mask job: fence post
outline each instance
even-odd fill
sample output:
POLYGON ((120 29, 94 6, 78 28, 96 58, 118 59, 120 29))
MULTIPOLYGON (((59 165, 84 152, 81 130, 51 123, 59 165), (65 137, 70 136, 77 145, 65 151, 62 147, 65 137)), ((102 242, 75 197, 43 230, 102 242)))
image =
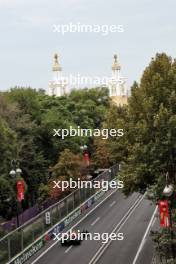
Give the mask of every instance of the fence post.
POLYGON ((80 187, 78 193, 79 191, 79 206, 81 203, 81 194, 80 187))
POLYGON ((8 238, 8 258, 10 262, 11 256, 11 252, 10 239, 10 235, 8 238))
POLYGON ((23 229, 21 229, 21 250, 22 252, 24 248, 23 237, 23 229))
POLYGON ((73 199, 72 197, 73 201, 73 211, 75 208, 75 200, 74 191, 72 195, 73 199))
POLYGON ((68 211, 68 201, 66 197, 66 210, 67 214, 66 214, 67 216, 69 212, 68 211))
POLYGON ((61 211, 60 204, 62 203, 59 203, 58 208, 59 214, 59 218, 60 220, 62 216, 61 215, 61 211))

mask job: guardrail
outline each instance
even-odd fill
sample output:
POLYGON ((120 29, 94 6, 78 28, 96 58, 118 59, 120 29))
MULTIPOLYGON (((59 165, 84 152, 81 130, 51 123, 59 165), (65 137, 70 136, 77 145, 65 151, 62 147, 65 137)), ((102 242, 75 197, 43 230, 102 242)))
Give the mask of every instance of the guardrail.
MULTIPOLYGON (((89 198, 96 197, 100 191, 101 190, 82 188, 74 191, 62 200, 51 206, 37 216, 32 219, 21 226, 17 229, 11 232, 5 236, 0 240, 0 263, 4 264, 7 263, 21 264, 28 260, 31 256, 35 254, 40 248, 44 246, 45 241, 42 236, 49 235, 53 232, 53 228, 62 229, 67 225, 66 222, 68 223, 76 218, 72 217, 69 221, 68 217, 74 212, 76 212, 75 217, 76 217, 88 206, 93 204, 93 198, 91 203, 89 198), (50 216, 50 221, 47 222, 46 220, 48 213, 50 216), (85 205, 85 201, 90 202, 85 205)), ((97 176, 94 180, 106 180, 108 181, 112 179, 117 175, 118 169, 118 165, 114 165, 114 166, 97 176)))

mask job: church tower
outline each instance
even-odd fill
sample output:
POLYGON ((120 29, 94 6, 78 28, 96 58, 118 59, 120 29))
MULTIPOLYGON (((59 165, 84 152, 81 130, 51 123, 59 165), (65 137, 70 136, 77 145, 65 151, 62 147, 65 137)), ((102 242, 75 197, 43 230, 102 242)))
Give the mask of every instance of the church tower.
POLYGON ((128 94, 126 86, 126 82, 125 78, 121 76, 121 67, 116 54, 115 56, 114 54, 114 60, 112 66, 112 75, 109 81, 109 86, 108 84, 109 91, 109 95, 114 103, 118 105, 120 105, 127 104, 127 100, 128 94))
POLYGON ((54 54, 54 60, 52 69, 53 73, 53 77, 52 81, 49 82, 48 95, 53 96, 53 95, 57 96, 61 96, 65 95, 67 91, 66 92, 67 86, 67 82, 62 75, 62 69, 59 63, 58 58, 58 54, 54 54))

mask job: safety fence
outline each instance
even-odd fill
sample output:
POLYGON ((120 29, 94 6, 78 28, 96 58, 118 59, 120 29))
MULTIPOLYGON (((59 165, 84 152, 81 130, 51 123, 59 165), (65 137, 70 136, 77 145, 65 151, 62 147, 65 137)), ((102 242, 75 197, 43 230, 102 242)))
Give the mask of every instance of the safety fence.
MULTIPOLYGON (((21 226, 17 229, 11 232, 5 236, 0 240, 0 263, 4 264, 8 262, 18 264, 24 263, 24 262, 44 245, 44 240, 38 240, 39 238, 50 230, 60 221, 62 225, 62 219, 66 218, 71 212, 75 211, 75 216, 66 221, 68 222, 72 220, 82 212, 80 211, 86 208, 79 208, 83 203, 91 197, 101 192, 99 190, 92 188, 84 188, 77 189, 71 193, 63 199, 55 204, 51 206, 32 219, 21 226), (11 262, 12 259, 15 259, 15 256, 19 255, 19 253, 24 252, 25 254, 25 249, 29 249, 28 251, 20 261, 11 262), (75 209, 78 208, 78 210, 75 209)), ((92 180, 100 181, 104 180, 109 181, 113 179, 117 175, 118 171, 118 165, 114 165, 114 166, 106 170, 95 178, 92 180)), ((82 205, 89 207, 88 203, 87 205, 82 205)), ((59 228, 64 227, 60 225, 59 228)), ((51 235, 51 232, 47 233, 51 235)))
POLYGON ((154 251, 154 253, 151 264, 176 264, 176 260, 174 260, 171 258, 166 259, 168 258, 164 255, 160 254, 156 251, 154 251))

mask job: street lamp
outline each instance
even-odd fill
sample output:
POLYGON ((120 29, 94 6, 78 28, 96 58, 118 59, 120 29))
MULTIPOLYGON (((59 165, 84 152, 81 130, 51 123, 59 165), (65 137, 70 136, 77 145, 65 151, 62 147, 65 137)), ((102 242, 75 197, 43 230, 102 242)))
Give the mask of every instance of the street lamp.
POLYGON ((83 151, 87 150, 88 146, 87 148, 87 145, 82 145, 84 146, 80 146, 80 149, 83 151))
POLYGON ((10 174, 10 175, 13 179, 16 175, 16 170, 12 169, 9 174, 10 174))
POLYGON ((163 191, 163 195, 167 197, 168 197, 172 196, 174 189, 172 184, 168 184, 170 185, 166 185, 163 191))
POLYGON ((163 194, 164 196, 168 197, 168 199, 170 198, 169 214, 170 225, 170 229, 171 243, 172 254, 174 261, 175 259, 175 250, 173 241, 174 239, 173 227, 172 218, 172 195, 174 191, 174 188, 172 184, 168 184, 168 181, 169 175, 167 171, 166 176, 166 186, 164 187, 163 194))
POLYGON ((16 174, 19 175, 21 175, 22 171, 20 168, 17 168, 16 170, 16 174))
MULTIPOLYGON (((19 160, 12 160, 11 162, 11 166, 12 168, 9 174, 14 180, 15 177, 15 179, 21 175, 22 171, 19 166, 19 162, 20 164, 19 160)), ((19 208, 18 199, 16 199, 17 210, 16 214, 17 220, 17 229, 19 226, 19 208)))

